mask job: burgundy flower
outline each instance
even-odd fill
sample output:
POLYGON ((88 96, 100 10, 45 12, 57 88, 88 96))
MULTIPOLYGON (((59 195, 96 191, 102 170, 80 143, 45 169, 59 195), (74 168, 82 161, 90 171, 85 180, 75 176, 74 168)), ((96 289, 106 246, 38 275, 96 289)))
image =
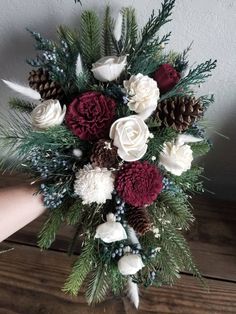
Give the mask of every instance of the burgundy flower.
POLYGON ((116 103, 112 98, 106 96, 99 92, 90 91, 82 94, 76 97, 68 107, 66 115, 66 125, 70 128, 74 135, 78 136, 82 140, 94 141, 98 139, 103 138, 108 136, 110 127, 114 120, 115 115, 116 103))
POLYGON ((135 207, 141 207, 147 205, 149 205, 155 201, 157 197, 160 193, 163 187, 162 182, 162 177, 157 167, 146 162, 141 162, 137 161, 135 162, 127 163, 120 169, 117 175, 116 182, 116 189, 120 197, 127 203, 135 207))
POLYGON ((179 73, 169 64, 162 64, 154 73, 153 79, 156 81, 161 93, 162 94, 163 94, 169 91, 177 84, 180 79, 180 73, 179 73))

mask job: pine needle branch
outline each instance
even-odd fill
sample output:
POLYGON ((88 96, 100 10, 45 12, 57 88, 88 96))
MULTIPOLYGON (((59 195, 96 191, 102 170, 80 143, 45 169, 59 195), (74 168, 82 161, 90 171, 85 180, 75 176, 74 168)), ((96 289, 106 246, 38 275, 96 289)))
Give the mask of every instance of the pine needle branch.
POLYGON ((94 239, 90 238, 91 239, 87 238, 84 243, 81 254, 75 263, 72 269, 72 271, 67 280, 63 288, 63 292, 69 293, 73 295, 77 295, 84 281, 91 270, 94 269, 95 255, 94 239))
POLYGON ((103 22, 102 35, 102 41, 103 45, 102 46, 102 52, 104 56, 109 56, 114 54, 115 50, 112 31, 114 27, 114 23, 111 17, 110 10, 110 6, 106 6, 104 18, 103 22))
POLYGON ((10 98, 9 103, 10 108, 14 110, 17 110, 21 112, 31 113, 35 106, 36 105, 28 101, 14 97, 15 98, 10 98))
POLYGON ((104 300, 109 288, 109 283, 108 285, 109 280, 108 275, 106 268, 102 263, 101 263, 97 265, 96 269, 94 269, 90 276, 89 281, 87 285, 86 292, 86 298, 89 305, 92 304, 98 303, 104 300))
POLYGON ((62 212, 62 208, 60 207, 50 212, 50 216, 49 217, 43 226, 43 227, 38 236, 38 244, 41 249, 48 249, 55 240, 56 236, 56 235, 64 220, 64 216, 62 212))
POLYGON ((82 62, 87 69, 89 69, 92 67, 92 63, 96 62, 100 57, 101 55, 101 48, 100 44, 101 40, 100 23, 99 19, 95 12, 91 11, 85 11, 82 13, 81 20, 81 27, 80 42, 82 62))

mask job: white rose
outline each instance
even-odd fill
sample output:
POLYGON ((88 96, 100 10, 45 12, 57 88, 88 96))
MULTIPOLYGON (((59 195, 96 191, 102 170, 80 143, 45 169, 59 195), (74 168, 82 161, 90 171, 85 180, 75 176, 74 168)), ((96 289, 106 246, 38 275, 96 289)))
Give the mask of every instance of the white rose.
POLYGON ((95 238, 99 238, 105 242, 107 243, 111 243, 117 241, 119 241, 127 239, 127 235, 121 223, 115 221, 115 215, 111 213, 107 215, 107 222, 104 223, 100 225, 96 228, 96 231, 95 238))
POLYGON ((125 56, 118 57, 114 56, 108 56, 100 59, 92 65, 92 70, 94 77, 98 80, 102 82, 105 82, 112 81, 118 78, 121 74, 123 70, 124 70, 127 63, 127 57, 125 56))
POLYGON ((139 255, 133 254, 127 254, 120 258, 118 262, 118 268, 121 274, 124 275, 133 275, 135 274, 141 269, 145 266, 142 261, 141 257, 139 255))
POLYGON ((152 113, 156 108, 160 93, 156 81, 149 77, 143 75, 139 73, 139 74, 131 76, 129 80, 123 82, 124 87, 129 95, 129 100, 128 105, 131 110, 136 112, 143 119, 147 119, 152 113))
POLYGON ((147 141, 150 135, 148 127, 145 123, 138 115, 132 115, 127 117, 121 118, 115 121, 112 125, 110 131, 110 138, 113 139, 113 143, 118 149, 117 153, 122 159, 129 162, 138 160, 142 158, 145 154, 147 150, 147 141))
POLYGON ((66 111, 66 106, 63 107, 63 110, 62 108, 59 101, 57 100, 47 100, 37 105, 34 109, 31 114, 32 124, 35 128, 40 129, 46 129, 53 126, 58 125, 60 125, 63 121, 66 111))
POLYGON ((190 146, 186 144, 180 146, 180 145, 176 144, 173 142, 166 142, 163 147, 163 149, 159 157, 159 164, 165 167, 166 170, 179 177, 182 173, 191 168, 191 164, 193 159, 193 155, 192 150, 190 146))

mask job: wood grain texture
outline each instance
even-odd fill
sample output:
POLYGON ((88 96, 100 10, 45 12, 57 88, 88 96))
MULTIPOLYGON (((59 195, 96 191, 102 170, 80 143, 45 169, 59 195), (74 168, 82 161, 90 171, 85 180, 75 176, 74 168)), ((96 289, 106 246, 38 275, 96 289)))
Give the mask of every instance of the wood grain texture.
MULTIPOLYGON (((196 217, 196 221, 190 229, 186 236, 189 242, 195 261, 203 275, 209 277, 236 281, 236 208, 234 202, 218 201, 201 196, 200 196, 193 199, 192 203, 194 207, 194 213, 196 217)), ((46 214, 33 222, 12 236, 9 240, 13 242, 31 245, 35 246, 37 242, 37 234, 46 218, 46 214)), ((67 250, 68 244, 73 235, 74 231, 73 227, 69 226, 63 226, 57 236, 56 242, 52 245, 52 249, 63 251, 67 250)))
POLYGON ((141 301, 139 311, 135 310, 125 297, 121 298, 108 297, 106 301, 91 308, 88 307, 82 293, 77 297, 71 297, 62 293, 60 289, 70 270, 70 264, 74 258, 69 258, 64 253, 52 251, 41 252, 36 248, 20 245, 15 245, 15 250, 1 255, 0 260, 0 313, 43 314, 49 314, 79 313, 83 314, 92 313, 100 314, 105 313, 124 313, 131 314, 140 313, 145 314, 152 313, 211 314, 223 314, 236 313, 236 285, 232 283, 215 280, 207 280, 209 287, 210 293, 198 283, 195 278, 185 275, 172 287, 143 289, 141 292, 141 301))

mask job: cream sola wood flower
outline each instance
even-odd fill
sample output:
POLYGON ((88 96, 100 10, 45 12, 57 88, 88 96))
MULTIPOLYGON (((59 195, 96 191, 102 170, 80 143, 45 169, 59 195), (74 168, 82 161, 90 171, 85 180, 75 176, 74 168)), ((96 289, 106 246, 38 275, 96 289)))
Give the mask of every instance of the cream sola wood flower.
POLYGON ((123 84, 125 89, 128 94, 128 106, 131 110, 135 112, 144 120, 148 118, 156 108, 160 93, 156 82, 151 78, 140 73, 139 74, 131 76, 129 80, 124 81, 123 84))
POLYGON ((107 243, 111 243, 117 241, 119 241, 127 239, 127 235, 126 232, 121 223, 117 222, 116 221, 115 215, 111 213, 110 213, 106 216, 107 220, 108 221, 100 225, 96 228, 96 231, 95 238, 99 238, 105 242, 107 243))
POLYGON ((184 172, 190 169, 191 168, 191 164, 193 160, 193 153, 190 145, 186 144, 187 143, 192 143, 202 141, 202 139, 201 138, 197 138, 191 135, 186 134, 182 134, 177 137, 176 141, 169 142, 165 142, 163 146, 162 152, 160 153, 159 160, 159 164, 163 166, 166 170, 177 176, 179 176, 184 172))
POLYGON ((56 100, 46 100, 35 107, 31 114, 32 124, 32 126, 36 128, 37 129, 46 129, 53 126, 60 125, 63 121, 65 116, 66 110, 66 106, 61 107, 60 101, 56 100))
POLYGON ((148 127, 142 119, 137 115, 132 115, 127 117, 121 118, 114 122, 110 129, 110 137, 113 141, 114 146, 118 148, 117 152, 120 158, 124 160, 129 162, 138 160, 142 158, 145 154, 147 150, 147 144, 148 140, 151 135, 148 129, 148 127))
POLYGON ((108 82, 113 81, 119 77, 125 68, 127 64, 127 57, 125 56, 119 56, 121 57, 113 56, 107 56, 100 59, 92 65, 92 70, 94 77, 98 80, 102 82, 108 82))
POLYGON ((84 204, 90 204, 94 202, 100 204, 104 204, 108 199, 112 199, 112 193, 114 189, 114 178, 113 173, 106 168, 101 168, 97 167, 93 168, 90 164, 86 165, 76 173, 76 178, 74 184, 74 191, 76 195, 80 196, 84 204))

